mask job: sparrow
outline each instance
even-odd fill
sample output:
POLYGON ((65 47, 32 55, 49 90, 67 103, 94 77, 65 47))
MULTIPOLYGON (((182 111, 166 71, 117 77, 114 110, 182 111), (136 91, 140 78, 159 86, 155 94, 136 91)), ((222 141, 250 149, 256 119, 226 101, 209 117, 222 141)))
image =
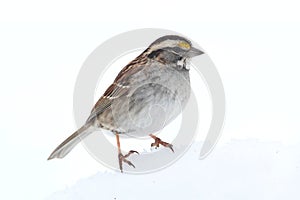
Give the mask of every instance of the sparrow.
POLYGON ((173 145, 163 141, 153 134, 162 129, 181 113, 189 98, 190 94, 189 60, 194 57, 205 53, 191 45, 193 44, 186 38, 176 35, 167 35, 157 39, 142 53, 123 68, 118 74, 114 81, 106 90, 94 106, 85 124, 58 146, 51 154, 48 159, 59 158, 65 157, 81 140, 89 135, 99 128, 109 130, 116 138, 118 150, 118 158, 120 171, 123 172, 123 163, 136 167, 127 159, 131 154, 139 152, 132 150, 124 155, 121 151, 119 135, 126 134, 135 137, 148 135, 155 140, 150 146, 156 148, 160 145, 169 148, 174 152, 173 145), (153 106, 158 106, 160 109, 149 116, 149 112, 153 106))

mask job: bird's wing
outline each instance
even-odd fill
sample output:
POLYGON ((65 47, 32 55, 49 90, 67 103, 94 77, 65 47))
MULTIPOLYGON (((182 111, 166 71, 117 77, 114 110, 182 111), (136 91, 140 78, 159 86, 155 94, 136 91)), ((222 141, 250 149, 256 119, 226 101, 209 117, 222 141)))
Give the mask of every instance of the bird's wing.
POLYGON ((117 76, 114 81, 107 89, 94 106, 88 119, 86 123, 87 123, 91 122, 94 118, 105 111, 105 110, 110 109, 111 106, 113 101, 118 98, 127 95, 129 91, 131 83, 135 81, 133 75, 143 70, 146 65, 147 61, 147 57, 142 54, 132 61, 121 70, 117 76))

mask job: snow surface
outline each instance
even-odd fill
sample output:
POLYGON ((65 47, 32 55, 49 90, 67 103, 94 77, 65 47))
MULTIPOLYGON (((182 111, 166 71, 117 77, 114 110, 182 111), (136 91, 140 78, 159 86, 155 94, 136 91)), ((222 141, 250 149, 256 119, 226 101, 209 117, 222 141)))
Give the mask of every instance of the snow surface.
POLYGON ((273 200, 286 199, 293 200, 300 199, 300 145, 290 146, 286 146, 279 143, 265 142, 261 142, 257 140, 236 140, 216 148, 205 160, 198 160, 199 152, 201 145, 198 143, 193 145, 187 153, 173 165, 161 171, 149 174, 137 175, 122 174, 118 172, 110 171, 98 173, 88 178, 80 180, 72 186, 62 191, 57 191, 46 199, 82 199, 97 200, 101 199, 110 200, 129 200, 178 199, 201 200, 199 199, 212 200, 218 199, 239 200, 268 199, 273 200))

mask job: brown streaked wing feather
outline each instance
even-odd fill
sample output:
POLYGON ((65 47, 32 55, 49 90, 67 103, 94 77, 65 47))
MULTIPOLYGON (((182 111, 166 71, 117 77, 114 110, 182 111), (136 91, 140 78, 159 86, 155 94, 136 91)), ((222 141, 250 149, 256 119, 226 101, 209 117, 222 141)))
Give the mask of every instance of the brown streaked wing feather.
POLYGON ((127 94, 128 88, 120 87, 114 83, 112 84, 111 84, 105 92, 100 98, 94 106, 88 119, 86 123, 88 123, 98 115, 100 114, 111 107, 112 102, 114 98, 117 98, 127 94))
MULTIPOLYGON (((148 58, 146 54, 147 54, 147 49, 145 52, 136 58, 123 68, 119 73, 115 79, 114 82, 119 83, 123 83, 124 85, 124 81, 127 82, 123 79, 126 77, 130 77, 133 73, 134 74, 142 69, 148 61, 148 58)), ((127 84, 129 84, 128 82, 127 84)))
POLYGON ((93 108, 89 117, 86 123, 88 123, 92 121, 95 117, 111 107, 111 106, 113 99, 121 97, 128 94, 129 87, 130 83, 128 78, 132 75, 142 70, 147 62, 147 57, 142 54, 139 56, 123 68, 119 73, 115 79, 113 84, 110 85, 102 96, 97 102, 93 108))

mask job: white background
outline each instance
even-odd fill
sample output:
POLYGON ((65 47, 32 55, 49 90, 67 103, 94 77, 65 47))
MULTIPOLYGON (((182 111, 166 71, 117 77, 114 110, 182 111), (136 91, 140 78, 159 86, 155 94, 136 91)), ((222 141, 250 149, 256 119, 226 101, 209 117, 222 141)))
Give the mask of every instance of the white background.
MULTIPOLYGON (((64 160, 46 161, 49 154, 58 144, 76 129, 73 118, 73 90, 77 75, 84 60, 102 42, 115 35, 132 29, 153 27, 173 30, 188 36, 198 43, 209 55, 216 65, 224 83, 226 98, 226 120, 221 139, 215 151, 220 151, 233 140, 241 140, 254 139, 261 142, 274 142, 288 148, 300 145, 299 125, 300 117, 299 72, 300 22, 299 6, 295 0, 281 1, 239 1, 235 0, 223 1, 126 1, 103 3, 96 1, 4 1, 0 1, 0 80, 1 102, 0 106, 1 160, 1 199, 43 199, 60 190, 70 187, 78 181, 106 169, 91 158, 82 146, 78 145, 64 160)), ((199 100, 204 110, 210 104, 205 99, 207 94, 203 91, 199 100)), ((295 160, 295 165, 299 165, 299 158, 295 160)))

